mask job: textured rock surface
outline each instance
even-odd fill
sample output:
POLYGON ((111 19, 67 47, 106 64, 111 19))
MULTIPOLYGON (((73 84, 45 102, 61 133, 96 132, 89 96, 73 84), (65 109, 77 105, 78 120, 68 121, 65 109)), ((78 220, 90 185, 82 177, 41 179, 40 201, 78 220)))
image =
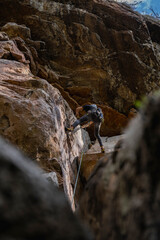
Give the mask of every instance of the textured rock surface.
MULTIPOLYGON (((5 59, 0 59, 0 119, 0 134, 7 138, 25 152, 28 156, 46 166, 48 161, 48 167, 53 159, 58 162, 61 168, 61 178, 63 182, 64 189, 69 199, 71 199, 72 193, 72 189, 71 182, 74 181, 74 176, 72 172, 71 165, 73 161, 79 154, 83 148, 87 150, 89 142, 89 138, 86 132, 79 131, 72 135, 66 135, 65 130, 65 126, 71 124, 75 119, 73 113, 66 102, 63 98, 58 90, 53 87, 46 81, 35 76, 30 72, 29 65, 17 61, 5 59)), ((26 61, 24 56, 18 48, 17 53, 15 49, 15 56, 23 56, 24 62, 26 61)), ((55 164, 51 165, 49 170, 53 172, 55 164)), ((8 48, 8 53, 12 54, 12 48, 8 48)), ((10 41, 1 41, 4 43, 10 43, 10 41)))
POLYGON ((160 23, 159 19, 157 19, 153 17, 149 16, 145 16, 145 20, 148 27, 148 29, 150 33, 152 41, 156 43, 160 44, 159 33, 160 35, 160 23))
POLYGON ((80 211, 83 218, 93 229, 97 239, 106 239, 111 240, 124 239, 128 240, 141 239, 145 240, 160 239, 160 208, 159 204, 160 198, 160 178, 159 174, 160 168, 160 164, 159 160, 160 156, 159 146, 160 140, 160 115, 159 111, 160 105, 160 96, 154 96, 148 101, 147 105, 140 114, 138 114, 136 119, 134 119, 126 132, 126 135, 121 144, 121 150, 117 151, 117 154, 109 159, 109 162, 105 157, 96 169, 89 181, 84 193, 80 206, 80 211))
POLYGON ((2 27, 2 31, 6 32, 9 37, 12 38, 19 37, 25 40, 28 39, 32 38, 31 37, 31 33, 29 28, 28 28, 24 25, 19 25, 13 22, 11 22, 6 24, 2 27))
POLYGON ((50 182, 56 186, 59 187, 58 179, 57 176, 56 172, 50 172, 48 173, 44 173, 43 176, 50 182))
MULTIPOLYGON (((30 35, 30 29, 24 26, 13 23, 8 23, 1 28, 6 32, 1 32, 1 40, 0 44, 1 54, 1 58, 10 59, 14 59, 21 62, 28 63, 31 69, 32 73, 46 79, 55 87, 59 89, 62 95, 68 103, 73 111, 75 111, 76 107, 80 105, 74 100, 78 98, 75 96, 80 96, 79 100, 80 102, 80 98, 84 98, 86 102, 86 97, 89 92, 88 87, 83 87, 81 88, 77 87, 73 87, 67 88, 66 92, 61 85, 53 81, 58 81, 59 75, 50 69, 47 65, 43 66, 42 63, 45 60, 39 59, 37 51, 39 50, 43 50, 44 45, 42 41, 35 41, 31 40, 30 35), (10 40, 6 34, 7 33, 12 40, 10 40), (71 96, 74 91, 73 98, 71 96), (4 39, 7 37, 7 40, 4 39), (21 38, 17 36, 23 37, 21 38), (25 38, 26 35, 26 40, 25 38)), ((127 125, 128 119, 123 115, 114 110, 110 107, 103 105, 99 105, 103 110, 105 118, 105 122, 102 124, 101 133, 104 136, 108 135, 110 136, 120 134, 123 127, 127 125)), ((89 131, 91 137, 93 138, 93 130, 92 127, 89 131)))
POLYGON ((0 58, 7 59, 7 58, 11 58, 11 57, 16 60, 20 62, 27 63, 28 63, 25 58, 23 53, 21 53, 19 49, 17 47, 13 41, 1 41, 0 44, 0 58))
MULTIPOLYGON (((48 60, 46 64, 41 64, 41 70, 39 74, 44 74, 46 79, 51 82, 58 82, 64 89, 68 91, 71 95, 80 105, 87 101, 101 104, 107 103, 112 107, 122 112, 127 113, 134 103, 137 98, 149 93, 160 86, 159 67, 159 62, 153 41, 156 39, 154 28, 151 30, 147 20, 137 13, 133 11, 127 6, 113 2, 100 0, 80 1, 71 0, 69 1, 59 0, 61 1, 14 0, 14 7, 12 0, 1 1, 0 20, 1 26, 11 20, 25 25, 31 29, 33 40, 40 40, 46 43, 46 52, 41 50, 41 55, 48 60)), ((159 27, 159 21, 156 26, 159 27)))
POLYGON ((104 118, 104 122, 102 123, 101 130, 101 135, 106 136, 114 136, 119 134, 123 132, 122 131, 126 126, 128 124, 129 118, 122 114, 112 108, 108 106, 102 105, 101 107, 103 111, 104 118))
POLYGON ((21 240, 30 239, 54 239, 65 240, 63 239, 79 240, 83 239, 86 240, 92 239, 88 231, 73 214, 70 207, 63 194, 45 180, 42 176, 41 170, 32 162, 15 149, 5 142, 0 139, 0 210, 0 239, 23 239, 21 240))

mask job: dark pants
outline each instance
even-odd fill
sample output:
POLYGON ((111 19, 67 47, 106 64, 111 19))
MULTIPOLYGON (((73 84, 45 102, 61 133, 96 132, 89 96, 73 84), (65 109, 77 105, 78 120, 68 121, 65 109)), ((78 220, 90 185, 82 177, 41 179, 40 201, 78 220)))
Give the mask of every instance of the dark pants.
POLYGON ((99 131, 100 133, 101 122, 92 117, 92 113, 88 113, 90 114, 87 114, 83 116, 79 119, 78 119, 74 122, 72 126, 75 128, 79 125, 83 123, 84 122, 89 121, 93 121, 94 123, 94 134, 95 136, 98 140, 100 146, 103 146, 100 135, 99 131))

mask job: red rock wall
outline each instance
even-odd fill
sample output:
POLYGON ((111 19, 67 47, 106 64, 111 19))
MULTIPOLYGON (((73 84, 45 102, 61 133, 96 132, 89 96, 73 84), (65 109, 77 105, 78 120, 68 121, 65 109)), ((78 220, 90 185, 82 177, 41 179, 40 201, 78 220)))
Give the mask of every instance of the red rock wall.
MULTIPOLYGON (((36 76, 31 73, 29 65, 30 60, 26 60, 25 55, 19 50, 15 39, 11 41, 5 33, 0 32, 0 49, 1 53, 0 66, 0 134, 14 144, 32 159, 40 163, 41 166, 45 165, 45 171, 47 164, 50 171, 55 170, 56 172, 55 162, 60 166, 61 171, 57 172, 60 174, 63 181, 63 188, 71 202, 73 192, 71 184, 74 179, 73 170, 71 169, 71 165, 76 157, 80 154, 82 149, 86 150, 88 148, 89 140, 87 133, 79 131, 73 135, 66 134, 65 127, 73 122, 75 118, 71 109, 58 90, 49 84, 47 81, 36 76), (85 141, 82 135, 85 135, 85 141)), ((30 49, 25 45, 25 49, 30 53, 30 49)), ((17 39, 24 44, 21 38, 17 39)))

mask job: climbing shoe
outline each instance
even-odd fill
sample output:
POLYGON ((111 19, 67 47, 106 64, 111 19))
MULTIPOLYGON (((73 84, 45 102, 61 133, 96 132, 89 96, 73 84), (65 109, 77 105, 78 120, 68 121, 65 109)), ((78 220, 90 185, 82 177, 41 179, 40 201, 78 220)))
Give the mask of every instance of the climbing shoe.
POLYGON ((105 153, 105 150, 103 146, 101 146, 101 153, 105 153))
POLYGON ((69 131, 70 132, 74 130, 75 129, 71 126, 70 128, 65 127, 65 131, 69 131))

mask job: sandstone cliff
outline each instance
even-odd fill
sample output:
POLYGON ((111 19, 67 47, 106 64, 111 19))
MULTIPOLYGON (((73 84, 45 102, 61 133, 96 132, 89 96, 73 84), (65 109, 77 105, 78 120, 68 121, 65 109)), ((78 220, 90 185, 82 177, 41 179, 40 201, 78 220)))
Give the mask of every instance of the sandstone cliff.
MULTIPOLYGON (((101 134, 111 136, 119 134, 128 123, 129 118, 135 114, 132 110, 136 100, 145 95, 149 95, 160 87, 160 23, 152 18, 141 15, 125 5, 105 0, 0 0, 0 134, 28 155, 32 160, 37 162, 46 172, 53 173, 59 186, 63 188, 69 201, 72 201, 76 169, 76 159, 80 156, 82 151, 86 151, 90 144, 88 133, 84 131, 78 131, 73 134, 66 134, 64 128, 75 120, 74 112, 76 107, 85 103, 96 103, 103 108, 105 120, 101 129, 101 134)), ((151 100, 139 119, 135 120, 137 125, 129 128, 128 136, 122 144, 122 148, 120 152, 121 144, 116 146, 116 150, 110 158, 105 155, 90 178, 83 195, 80 206, 80 214, 91 227, 97 239, 113 240, 120 239, 138 239, 151 240, 160 238, 159 230, 159 162, 159 97, 151 100)), ((82 229, 82 235, 78 235, 79 239, 88 239, 82 229)), ((44 206, 45 209, 56 208, 56 204, 44 206)), ((46 190, 45 194, 51 194, 50 201, 54 202, 51 191, 46 190)), ((73 236, 65 235, 71 239, 77 239, 73 232, 73 236)), ((24 185, 28 187, 33 187, 33 199, 35 188, 30 185, 24 185)), ((73 217, 67 209, 68 217, 73 217)), ((89 132, 92 138, 92 127, 89 132)), ((19 178, 15 178, 16 185, 19 178)), ((22 185, 19 192, 23 192, 22 185)), ((40 193, 38 198, 43 198, 40 193)), ((50 232, 54 235, 53 228, 50 232)), ((4 169, 2 173, 9 171, 4 169)), ((7 236, 9 240, 13 236, 7 236)), ((4 174, 2 179, 5 183, 4 174)), ((55 191, 55 196, 59 194, 55 191)), ((48 229, 52 228, 52 223, 48 229)))
POLYGON ((20 24, 24 24, 31 29, 33 39, 45 42, 46 46, 46 51, 40 52, 48 61, 40 68, 44 69, 38 74, 45 74, 45 79, 51 82, 57 82, 80 104, 86 103, 86 101, 102 104, 107 104, 121 112, 127 112, 133 105, 136 99, 158 88, 159 88, 159 58, 156 52, 158 41, 156 36, 160 30, 160 26, 157 22, 155 30, 150 20, 145 18, 125 5, 105 0, 76 1, 72 0, 68 1, 61 0, 57 1, 23 0, 8 0, 1 1, 0 20, 1 26, 10 21, 14 21, 20 24), (55 74, 51 75, 49 70, 52 70, 55 74))
MULTIPOLYGON (((0 14, 0 25, 2 26, 11 21, 20 24, 25 24, 31 31, 21 37, 30 44, 33 57, 31 60, 29 52, 25 51, 31 67, 32 73, 45 79, 52 84, 58 86, 74 111, 78 104, 83 104, 87 102, 95 102, 102 106, 104 112, 110 118, 106 118, 105 123, 102 128, 102 135, 112 135, 119 134, 121 130, 127 123, 126 117, 115 112, 114 120, 116 124, 111 124, 113 114, 110 107, 123 113, 127 114, 137 99, 159 88, 159 49, 158 34, 160 30, 160 25, 151 19, 143 17, 125 5, 116 3, 109 1, 96 0, 84 1, 44 1, 37 0, 31 1, 8 0, 4 1, 0 1, 1 5, 0 14), (28 39, 30 34, 36 43, 28 39), (34 50, 37 50, 38 56, 34 50)), ((7 32, 11 37, 19 36, 5 26, 2 30, 7 32)), ((24 47, 20 47, 24 52, 24 47)))
MULTIPOLYGON (((59 182, 63 187, 70 201, 72 197, 72 188, 71 184, 74 180, 74 176, 72 168, 72 164, 75 158, 78 157, 82 150, 87 150, 89 142, 89 137, 85 131, 79 131, 72 135, 67 135, 65 132, 65 126, 73 122, 75 118, 72 111, 69 106, 63 98, 58 90, 53 87, 45 80, 35 76, 30 71, 28 63, 23 53, 18 48, 15 40, 9 40, 8 36, 3 32, 0 33, 0 45, 1 52, 0 67, 0 134, 13 143, 27 154, 31 158, 36 161, 48 172, 55 171, 59 175, 57 175, 59 182)), ((23 41, 19 36, 17 40, 23 42, 23 41)), ((25 50, 30 51, 25 45, 25 50)))

